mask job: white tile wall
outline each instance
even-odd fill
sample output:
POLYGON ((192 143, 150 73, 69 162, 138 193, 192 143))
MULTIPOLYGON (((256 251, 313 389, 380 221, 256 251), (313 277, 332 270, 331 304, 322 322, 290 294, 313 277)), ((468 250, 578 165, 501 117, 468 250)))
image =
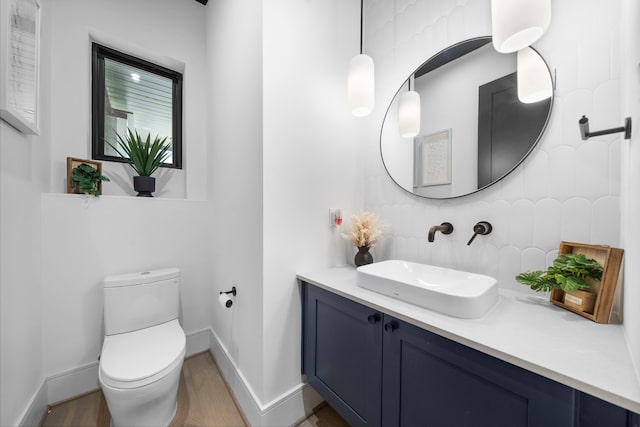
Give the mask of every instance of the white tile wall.
MULTIPOLYGON (((555 257, 561 240, 617 246, 620 240, 620 134, 581 141, 577 123, 582 114, 588 115, 592 130, 622 126, 621 106, 619 34, 615 24, 620 14, 618 2, 564 0, 552 2, 552 24, 546 35, 534 45, 556 73, 556 97, 547 131, 534 151, 515 171, 494 186, 475 194, 452 200, 427 200, 406 193, 387 176, 379 155, 379 127, 370 131, 366 157, 365 204, 367 209, 378 213, 387 225, 385 239, 372 251, 377 259, 400 258, 494 275, 502 286, 528 291, 513 279, 521 271, 545 268, 555 257), (434 243, 427 243, 427 228, 444 221, 452 222, 456 230, 450 236, 438 234, 434 243), (493 234, 477 237, 471 246, 466 245, 475 222, 488 219, 494 226, 493 234)), ((396 90, 411 72, 425 60, 445 47, 463 39, 490 34, 490 0, 368 0, 365 4, 365 52, 372 56, 376 65, 376 106, 374 122, 380 126, 386 109, 396 90)))

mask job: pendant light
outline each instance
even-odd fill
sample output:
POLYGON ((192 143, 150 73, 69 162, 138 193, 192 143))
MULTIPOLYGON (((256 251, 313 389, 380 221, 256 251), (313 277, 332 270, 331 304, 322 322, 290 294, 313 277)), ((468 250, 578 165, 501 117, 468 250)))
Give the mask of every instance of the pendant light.
POLYGON ((512 53, 532 44, 542 36, 550 24, 551 10, 551 0, 492 0, 491 4, 492 22, 492 32, 494 48, 501 53, 512 53))
POLYGON ((518 99, 523 103, 535 103, 551 97, 553 90, 552 79, 546 64, 540 55, 530 47, 526 47, 518 51, 517 56, 517 89, 518 99))
POLYGON ((408 80, 408 91, 401 94, 399 101, 398 120, 400 136, 404 138, 413 138, 419 134, 420 130, 421 111, 420 102, 420 95, 415 91, 411 91, 411 76, 408 80))
POLYGON ((375 83, 374 76, 374 64, 371 57, 363 53, 363 16, 364 0, 361 0, 360 21, 360 54, 353 57, 350 62, 349 66, 348 81, 348 100, 353 116, 361 117, 369 115, 373 109, 374 103, 374 87, 375 83))

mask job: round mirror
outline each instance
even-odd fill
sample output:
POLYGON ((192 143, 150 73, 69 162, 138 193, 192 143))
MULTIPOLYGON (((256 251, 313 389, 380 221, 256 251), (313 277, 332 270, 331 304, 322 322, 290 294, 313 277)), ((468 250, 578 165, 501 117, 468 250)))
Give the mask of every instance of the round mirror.
POLYGON ((529 48, 537 66, 535 76, 526 75, 529 71, 517 68, 517 54, 502 54, 495 51, 489 37, 479 37, 450 46, 423 63, 399 89, 386 112, 380 135, 380 147, 383 163, 390 177, 402 188, 416 195, 428 198, 446 199, 467 195, 488 187, 506 176, 520 164, 532 150, 545 130, 552 109, 552 77, 544 59, 534 50, 529 48), (541 78, 547 84, 551 95, 537 102, 523 102, 525 77, 541 78), (403 95, 410 90, 417 92, 419 101, 414 120, 407 121, 406 108, 403 95), (417 120, 420 126, 417 135, 407 132, 407 123, 414 127, 417 120))

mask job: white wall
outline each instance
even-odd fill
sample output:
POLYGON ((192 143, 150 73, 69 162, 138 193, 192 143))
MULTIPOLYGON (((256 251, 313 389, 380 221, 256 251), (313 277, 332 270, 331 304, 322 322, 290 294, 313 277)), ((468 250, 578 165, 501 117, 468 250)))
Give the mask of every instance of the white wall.
POLYGON ((355 253, 329 224, 329 207, 343 207, 347 220, 362 203, 362 130, 372 122, 351 116, 346 100, 346 74, 350 58, 359 53, 359 2, 339 0, 314 0, 303 2, 295 0, 284 0, 277 2, 264 1, 264 182, 264 315, 262 324, 264 340, 264 400, 269 401, 300 384, 300 300, 295 278, 296 273, 322 268, 352 260, 355 253))
MULTIPOLYGON (((207 7, 208 25, 209 74, 214 76, 210 92, 211 186, 216 219, 213 223, 214 255, 212 262, 215 292, 237 285, 238 293, 233 309, 213 308, 213 330, 253 394, 254 403, 262 413, 255 417, 248 407, 243 407, 253 423, 291 424, 302 415, 304 401, 283 416, 276 407, 300 389, 300 301, 295 276, 297 272, 344 263, 353 256, 337 230, 329 228, 329 207, 343 207, 348 217, 362 203, 361 188, 362 162, 357 130, 367 122, 353 118, 347 108, 345 92, 347 63, 358 51, 358 29, 351 24, 358 21, 358 2, 326 1, 295 2, 227 1, 210 1, 207 7), (354 40, 349 46, 344 40, 354 40)), ((243 394, 242 385, 232 381, 231 387, 238 394, 243 394)))
POLYGON ((15 425, 22 416, 22 412, 43 378, 41 363, 42 345, 41 339, 42 301, 42 287, 40 279, 40 228, 39 224, 40 214, 39 183, 36 177, 42 172, 37 170, 35 158, 48 148, 46 138, 24 135, 0 121, 0 158, 1 162, 0 195, 0 285, 0 377, 0 426, 15 425))
MULTIPOLYGON (((281 401, 300 391, 300 309, 295 273, 309 269, 342 264, 354 257, 350 247, 328 223, 328 207, 343 207, 348 217, 361 204, 362 161, 356 130, 368 122, 350 117, 344 93, 346 63, 357 50, 357 3, 312 1, 305 4, 270 5, 265 12, 260 1, 212 1, 206 9, 194 2, 112 2, 59 0, 49 12, 46 63, 47 79, 57 83, 44 88, 50 100, 44 108, 52 117, 42 128, 48 142, 43 160, 32 154, 30 160, 43 168, 23 176, 21 186, 33 186, 29 176, 41 174, 39 189, 28 192, 33 217, 24 214, 25 194, 3 192, 3 230, 11 225, 5 219, 10 211, 24 220, 27 231, 14 238, 2 238, 3 247, 20 243, 23 249, 1 259, 22 267, 32 267, 25 280, 21 275, 18 288, 6 286, 20 270, 3 269, 3 304, 15 304, 8 314, 36 309, 42 312, 25 322, 32 338, 24 348, 3 361, 3 387, 13 387, 15 400, 2 399, 4 420, 13 425, 29 403, 25 395, 43 392, 42 379, 94 364, 103 339, 101 280, 107 275, 172 265, 182 270, 182 323, 187 334, 211 325, 244 383, 231 388, 247 386, 264 422, 291 423, 309 408, 296 397, 292 412, 278 412, 281 401), (89 36, 157 58, 185 66, 185 145, 187 173, 174 175, 159 199, 122 198, 126 184, 104 184, 104 195, 98 199, 63 194, 65 156, 89 157, 90 124, 89 103, 89 36), (216 293, 236 285, 239 293, 232 310, 221 309, 215 302, 216 293), (31 248, 18 241, 25 236, 38 243, 37 268, 33 268, 31 248), (34 378, 16 389, 12 373, 34 378), (14 363, 29 361, 27 350, 34 363, 17 370, 14 363), (206 198, 213 202, 174 199, 168 197, 206 198), (134 21, 153 9, 153 19, 134 21), (190 181, 206 171, 205 182, 190 181), (18 296, 4 292, 10 289, 26 293, 18 296), (6 202, 22 202, 11 210, 6 202), (345 44, 344 39, 354 40, 353 47, 345 44), (302 88, 289 95, 290 87, 302 88), (304 87, 310 77, 315 84, 304 87), (23 282, 33 275, 31 285, 23 282)), ((14 341, 26 339, 14 325, 8 333, 3 329, 3 355, 14 341)), ((21 163, 2 162, 3 184, 12 182, 3 178, 21 163)), ((17 146, 8 153, 30 154, 31 145, 17 146)), ((105 174, 118 173, 119 165, 104 164, 105 174)))
MULTIPOLYGON (((638 145, 640 138, 637 128, 632 132, 632 140, 623 142, 622 149, 622 214, 621 245, 626 249, 625 276, 624 305, 624 324, 629 347, 640 378, 640 311, 637 307, 637 303, 640 299, 640 264, 634 261, 640 258, 640 225, 638 221, 640 217, 640 195, 637 190, 640 186, 640 149, 638 145)), ((631 117, 636 124, 640 119, 640 24, 640 5, 637 1, 627 0, 622 2, 622 52, 621 59, 623 95, 622 100, 622 117, 631 117)))
MULTIPOLYGON (((195 1, 151 0, 109 0, 56 0, 52 12, 53 27, 52 48, 57 54, 53 57, 52 70, 54 107, 52 113, 52 163, 50 191, 56 193, 66 192, 66 157, 91 158, 91 36, 101 43, 183 72, 183 170, 161 168, 158 174, 156 196, 204 200, 206 196, 206 149, 207 143, 205 106, 206 101, 205 90, 209 78, 205 74, 205 24, 204 7, 195 1)), ((135 174, 130 167, 121 163, 103 162, 103 172, 112 182, 103 184, 103 195, 134 195, 131 177, 135 174)))
POLYGON ((167 267, 178 267, 181 271, 181 322, 186 334, 208 327, 209 303, 212 299, 208 264, 211 252, 211 236, 207 226, 209 219, 208 202, 179 200, 102 196, 98 198, 55 194, 42 194, 42 269, 44 326, 43 330, 44 370, 47 377, 96 361, 101 349, 104 334, 102 281, 106 276, 167 267))
MULTIPOLYGON (((170 196, 203 200, 206 196, 206 125, 204 121, 205 95, 201 92, 207 81, 204 68, 205 22, 203 6, 195 2, 180 3, 168 0, 108 1, 57 0, 51 14, 51 78, 55 83, 51 88, 51 194, 42 194, 41 213, 43 267, 41 276, 44 298, 43 311, 44 373, 48 376, 97 360, 102 342, 102 302, 101 281, 107 275, 173 266, 181 268, 182 324, 187 333, 208 326, 208 302, 211 298, 207 263, 211 253, 208 225, 209 203, 166 198, 170 196), (184 153, 186 169, 174 172, 166 186, 158 188, 154 200, 103 196, 97 199, 61 194, 66 171, 65 156, 90 158, 90 35, 102 41, 140 49, 150 57, 184 63, 184 153)), ((105 195, 127 193, 130 181, 123 182, 121 189, 113 174, 126 174, 124 165, 103 162, 103 173, 115 182, 102 184, 105 195)))
MULTIPOLYGON (((261 398, 263 391, 263 339, 261 327, 262 320, 263 188, 262 177, 263 173, 262 118, 263 109, 262 48, 262 2, 258 0, 211 0, 206 7, 207 25, 207 73, 210 78, 207 93, 209 114, 207 118, 210 148, 208 159, 210 195, 214 208, 214 216, 211 221, 213 253, 209 263, 214 293, 237 287, 238 294, 232 309, 224 309, 217 304, 213 305, 211 321, 212 328, 240 372, 247 380, 254 393, 261 398)), ((236 394, 241 384, 231 383, 236 394)))
MULTIPOLYGON (((577 121, 582 114, 589 115, 593 129, 619 126, 623 116, 620 110, 620 36, 617 23, 620 17, 619 4, 571 0, 552 3, 552 21, 548 32, 534 46, 557 72, 557 88, 553 111, 547 131, 533 153, 510 175, 499 183, 477 194, 458 199, 439 201, 421 199, 405 192, 393 183, 384 171, 377 149, 377 129, 372 128, 367 138, 366 189, 365 207, 377 212, 389 225, 385 241, 373 250, 376 258, 399 258, 469 270, 496 276, 502 287, 527 290, 513 280, 516 274, 524 270, 544 269, 555 256, 561 240, 620 246, 620 135, 593 138, 586 143, 580 140, 577 121), (474 223, 486 219, 494 225, 493 234, 476 238, 472 246, 466 246, 474 223), (437 235, 434 243, 427 243, 427 229, 444 221, 452 222, 456 230, 449 236, 437 235)), ((376 62, 378 103, 374 114, 380 120, 397 87, 422 61, 447 46, 464 39, 490 34, 490 1, 451 2, 445 1, 390 2, 374 0, 367 3, 367 49, 376 62)))
POLYGON ((33 136, 22 134, 0 120, 0 348, 0 425, 5 426, 15 425, 25 417, 27 405, 32 401, 44 378, 41 360, 43 351, 42 338, 42 292, 40 256, 40 192, 48 187, 50 140, 50 97, 48 91, 51 84, 50 75, 50 1, 40 1, 42 17, 41 90, 40 116, 41 120, 41 136, 33 136))
MULTIPOLYGON (((54 4, 46 0, 42 3, 41 101, 41 136, 22 136, 4 123, 0 123, 1 151, 1 291, 2 316, 0 425, 16 425, 19 421, 37 422, 47 394, 45 379, 96 362, 103 336, 101 280, 107 275, 171 266, 181 268, 181 321, 187 334, 209 327, 210 305, 213 298, 209 265, 213 242, 210 232, 211 206, 207 200, 207 164, 206 115, 205 24, 204 7, 196 2, 152 1, 101 1, 57 0, 54 4), (161 185, 155 199, 103 196, 97 199, 63 194, 66 156, 90 158, 90 34, 103 41, 137 49, 164 63, 182 64, 184 75, 184 171, 175 172, 166 186, 161 185)), ((126 194, 115 182, 104 184, 105 194, 126 194)), ((127 174, 121 165, 112 166, 105 163, 105 174, 118 173, 127 174)))

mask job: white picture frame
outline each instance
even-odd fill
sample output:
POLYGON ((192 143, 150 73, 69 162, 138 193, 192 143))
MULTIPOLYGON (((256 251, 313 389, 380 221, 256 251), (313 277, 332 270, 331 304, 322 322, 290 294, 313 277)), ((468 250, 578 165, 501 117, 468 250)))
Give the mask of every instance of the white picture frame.
POLYGON ((451 139, 452 129, 448 128, 431 134, 417 136, 414 140, 414 188, 451 184, 451 139))
POLYGON ((0 118, 23 133, 39 135, 40 131, 40 35, 40 5, 38 0, 0 0, 0 17, 2 21, 0 27, 0 118))

